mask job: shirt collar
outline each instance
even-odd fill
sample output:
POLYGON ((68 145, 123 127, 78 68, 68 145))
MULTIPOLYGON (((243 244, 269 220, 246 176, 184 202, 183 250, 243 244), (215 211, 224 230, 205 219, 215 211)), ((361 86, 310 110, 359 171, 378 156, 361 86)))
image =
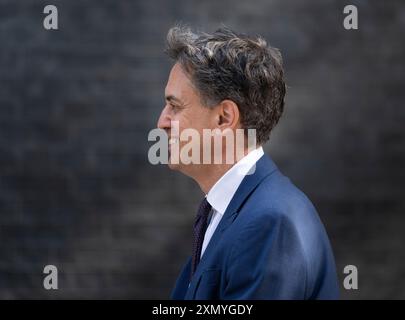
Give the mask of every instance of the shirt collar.
POLYGON ((225 173, 214 185, 210 190, 207 195, 207 200, 214 209, 219 213, 223 215, 242 181, 245 176, 253 173, 254 166, 258 160, 262 157, 264 153, 262 147, 260 147, 250 152, 240 160, 225 173))

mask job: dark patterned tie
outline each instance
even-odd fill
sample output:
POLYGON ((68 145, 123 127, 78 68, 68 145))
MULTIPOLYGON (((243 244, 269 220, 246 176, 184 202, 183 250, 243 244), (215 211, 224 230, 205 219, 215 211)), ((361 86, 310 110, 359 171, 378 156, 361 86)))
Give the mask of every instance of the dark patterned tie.
POLYGON ((191 277, 195 271, 200 260, 201 252, 204 239, 205 232, 207 228, 208 217, 212 207, 207 200, 205 196, 199 207, 197 215, 195 220, 194 227, 193 249, 192 254, 192 260, 191 277))

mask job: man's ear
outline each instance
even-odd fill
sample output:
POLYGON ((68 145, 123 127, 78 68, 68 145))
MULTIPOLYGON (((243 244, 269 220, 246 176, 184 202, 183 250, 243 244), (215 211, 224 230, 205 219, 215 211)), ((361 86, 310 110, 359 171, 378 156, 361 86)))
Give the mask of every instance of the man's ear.
POLYGON ((239 109, 236 103, 231 100, 224 100, 218 105, 217 124, 219 128, 219 129, 224 130, 228 128, 233 129, 235 129, 239 127, 240 114, 239 109))

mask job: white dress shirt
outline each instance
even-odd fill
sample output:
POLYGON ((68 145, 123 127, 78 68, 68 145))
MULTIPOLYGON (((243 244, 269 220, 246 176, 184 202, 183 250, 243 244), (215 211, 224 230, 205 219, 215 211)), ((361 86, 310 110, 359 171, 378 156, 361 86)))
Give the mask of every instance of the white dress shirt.
POLYGON ((214 185, 207 194, 207 200, 212 207, 212 215, 209 224, 205 233, 201 254, 202 256, 211 238, 215 231, 227 208, 242 181, 246 175, 254 173, 255 165, 258 160, 262 157, 264 153, 262 147, 260 147, 250 152, 227 171, 214 185))

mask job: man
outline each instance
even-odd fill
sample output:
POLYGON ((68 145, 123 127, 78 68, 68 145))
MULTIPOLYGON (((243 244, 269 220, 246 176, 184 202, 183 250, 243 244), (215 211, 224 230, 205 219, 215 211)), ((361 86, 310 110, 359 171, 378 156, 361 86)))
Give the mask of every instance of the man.
POLYGON ((269 138, 271 131, 277 123, 283 111, 285 91, 281 56, 278 50, 268 46, 264 39, 238 34, 224 27, 212 34, 196 33, 185 27, 173 27, 168 34, 166 51, 175 63, 170 73, 165 92, 166 104, 159 118, 158 127, 166 132, 169 138, 169 167, 185 174, 194 179, 206 195, 200 204, 194 226, 194 237, 191 256, 186 263, 178 278, 172 293, 172 299, 338 299, 338 287, 334 259, 327 235, 315 209, 307 197, 282 174, 274 163, 263 151, 262 146, 269 138), (182 132, 191 128, 199 135, 197 162, 173 161, 175 146, 180 151, 186 147, 186 141, 180 138, 182 132), (241 145, 225 139, 226 133, 254 129, 256 147, 252 148, 246 133, 243 137, 244 141, 241 145), (219 164, 210 153, 207 161, 202 162, 203 154, 215 150, 211 143, 220 135, 220 151, 224 157, 219 164), (214 132, 207 147, 207 141, 201 138, 208 129, 214 132), (235 156, 233 161, 226 161, 228 155, 235 156))

